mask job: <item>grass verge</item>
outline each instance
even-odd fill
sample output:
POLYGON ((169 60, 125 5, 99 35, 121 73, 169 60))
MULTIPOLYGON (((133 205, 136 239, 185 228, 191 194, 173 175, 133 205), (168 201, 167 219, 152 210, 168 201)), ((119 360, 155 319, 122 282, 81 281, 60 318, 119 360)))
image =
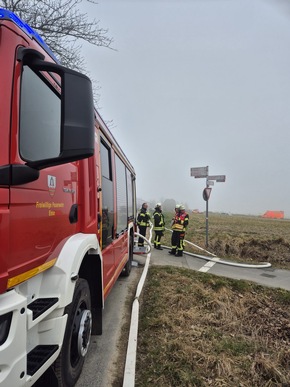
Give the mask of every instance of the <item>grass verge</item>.
POLYGON ((258 386, 290 386, 290 351, 289 347, 290 335, 290 292, 278 289, 270 289, 243 281, 232 280, 184 269, 169 267, 151 267, 148 276, 141 300, 136 377, 136 386, 235 386, 251 387, 258 386))

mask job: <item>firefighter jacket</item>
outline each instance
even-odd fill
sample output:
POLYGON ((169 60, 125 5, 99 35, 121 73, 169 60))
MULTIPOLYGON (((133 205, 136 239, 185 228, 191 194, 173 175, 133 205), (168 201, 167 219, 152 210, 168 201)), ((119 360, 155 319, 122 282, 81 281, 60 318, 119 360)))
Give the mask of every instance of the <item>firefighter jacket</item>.
POLYGON ((146 226, 147 228, 150 224, 150 215, 148 211, 144 208, 141 208, 140 212, 138 213, 137 220, 137 225, 142 227, 146 226))
POLYGON ((186 229, 188 225, 189 221, 189 216, 185 211, 183 212, 178 212, 173 219, 172 229, 173 231, 184 232, 186 229))
POLYGON ((155 210, 154 214, 153 212, 154 225, 153 230, 156 231, 164 231, 165 229, 165 225, 164 216, 161 210, 155 210))

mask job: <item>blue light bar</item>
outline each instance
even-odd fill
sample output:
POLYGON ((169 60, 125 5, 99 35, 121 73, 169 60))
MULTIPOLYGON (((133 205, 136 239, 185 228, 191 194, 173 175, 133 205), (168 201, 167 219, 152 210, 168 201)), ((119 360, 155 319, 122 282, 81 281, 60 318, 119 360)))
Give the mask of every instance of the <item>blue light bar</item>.
POLYGON ((34 30, 26 23, 21 20, 17 15, 10 11, 0 8, 0 20, 3 19, 12 21, 23 31, 31 38, 36 40, 44 49, 55 61, 59 63, 59 62, 51 50, 38 33, 34 30))

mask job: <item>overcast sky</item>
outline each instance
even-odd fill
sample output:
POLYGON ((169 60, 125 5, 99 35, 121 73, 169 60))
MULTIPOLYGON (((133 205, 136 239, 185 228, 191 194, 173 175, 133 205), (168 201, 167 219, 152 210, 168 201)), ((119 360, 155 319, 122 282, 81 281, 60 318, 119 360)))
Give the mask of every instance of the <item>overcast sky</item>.
POLYGON ((102 27, 109 29, 109 35, 114 38, 113 50, 85 45, 83 49, 90 75, 100 83, 100 113, 106 121, 113 120, 114 125, 111 130, 136 170, 137 178, 137 196, 147 201, 152 199, 159 201, 169 198, 203 211, 205 207, 202 192, 206 183, 205 179, 196 179, 190 176, 190 168, 209 166, 209 175, 226 175, 226 182, 213 184, 208 210, 244 214, 261 214, 268 210, 284 210, 285 216, 290 217, 290 7, 288 1, 276 0, 98 0, 98 5, 83 6, 90 16, 99 19, 102 27))

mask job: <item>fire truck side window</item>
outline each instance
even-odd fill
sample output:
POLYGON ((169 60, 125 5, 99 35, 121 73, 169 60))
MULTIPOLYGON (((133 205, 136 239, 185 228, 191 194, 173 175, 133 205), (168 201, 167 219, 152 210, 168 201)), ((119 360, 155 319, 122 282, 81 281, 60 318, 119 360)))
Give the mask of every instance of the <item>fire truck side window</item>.
POLYGON ((20 114, 20 154, 23 159, 29 161, 35 161, 43 159, 48 159, 58 157, 60 153, 61 108, 61 103, 60 99, 45 82, 28 67, 24 65, 21 83, 20 114))
POLYGON ((116 164, 116 177, 117 199, 117 234, 127 229, 127 223, 128 225, 127 217, 128 219, 127 198, 126 173, 125 165, 116 154, 115 160, 116 164))
POLYGON ((111 153, 110 148, 101 140, 100 152, 101 158, 102 184, 102 247, 106 247, 108 245, 112 242, 114 211, 114 196, 112 176, 111 153))
POLYGON ((134 202, 133 187, 132 177, 130 172, 126 167, 127 185, 127 189, 128 207, 128 220, 132 220, 134 217, 134 209, 133 211, 134 206, 134 202))

